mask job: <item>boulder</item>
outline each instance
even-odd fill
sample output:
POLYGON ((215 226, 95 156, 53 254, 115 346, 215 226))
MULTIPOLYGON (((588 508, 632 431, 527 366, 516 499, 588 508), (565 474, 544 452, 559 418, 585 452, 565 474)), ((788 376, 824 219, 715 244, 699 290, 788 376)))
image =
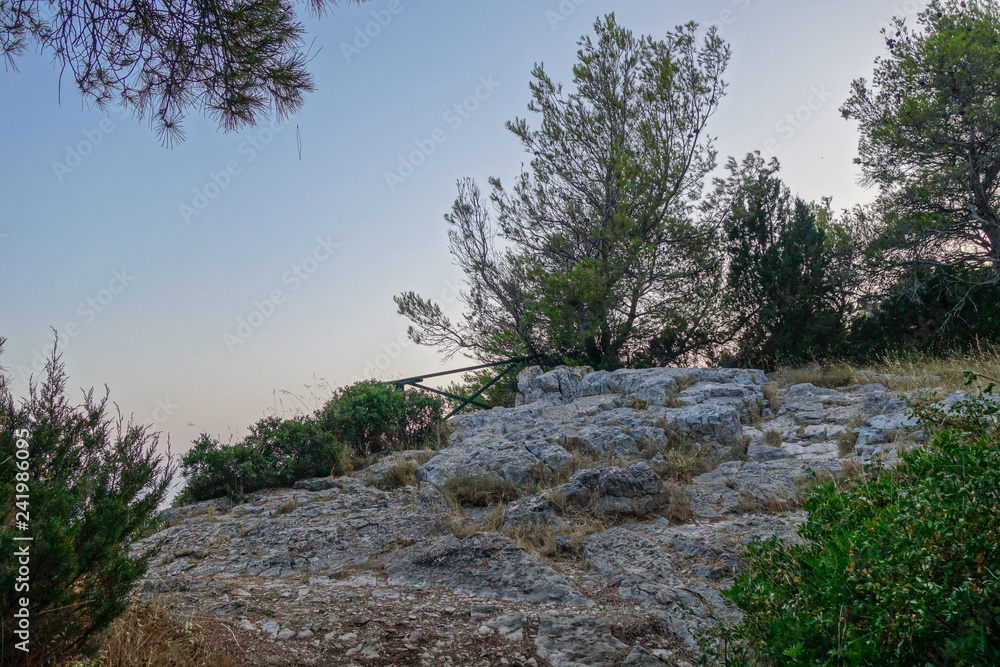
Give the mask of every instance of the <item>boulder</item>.
POLYGON ((631 466, 627 468, 609 467, 582 470, 574 474, 559 490, 568 503, 599 513, 627 516, 642 516, 653 511, 662 505, 661 495, 664 490, 663 482, 647 463, 643 462, 631 466))

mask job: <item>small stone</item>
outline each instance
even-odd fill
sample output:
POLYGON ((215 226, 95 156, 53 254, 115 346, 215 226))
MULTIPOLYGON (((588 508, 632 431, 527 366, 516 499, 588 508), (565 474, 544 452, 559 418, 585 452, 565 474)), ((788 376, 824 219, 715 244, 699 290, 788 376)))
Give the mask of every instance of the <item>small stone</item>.
POLYGON ((261 632, 273 638, 277 636, 281 629, 278 623, 272 620, 265 620, 257 622, 261 632))

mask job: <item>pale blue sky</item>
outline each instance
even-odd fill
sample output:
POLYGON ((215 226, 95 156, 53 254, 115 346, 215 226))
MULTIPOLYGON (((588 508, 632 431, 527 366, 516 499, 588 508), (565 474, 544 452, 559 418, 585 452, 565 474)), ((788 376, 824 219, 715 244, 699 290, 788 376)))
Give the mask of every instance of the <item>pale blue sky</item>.
POLYGON ((839 209, 872 198, 856 184, 856 129, 837 113, 853 77, 868 76, 883 46, 878 27, 895 15, 914 14, 924 2, 872 0, 801 2, 770 0, 651 1, 525 0, 454 3, 398 1, 394 15, 384 0, 306 22, 319 52, 311 65, 317 85, 303 112, 277 132, 266 126, 226 136, 207 119, 188 117, 186 142, 165 150, 144 122, 88 110, 65 80, 58 103, 58 74, 47 56, 22 58, 19 72, 0 72, 0 331, 9 341, 0 363, 13 375, 18 394, 34 355, 50 348, 49 326, 60 330, 73 386, 109 386, 121 409, 170 433, 175 451, 185 451, 198 433, 236 434, 274 405, 276 389, 305 395, 318 377, 335 386, 357 378, 378 363, 383 379, 461 365, 460 358, 444 365, 436 351, 398 344, 408 323, 396 313, 391 296, 407 289, 446 300, 462 276, 450 261, 443 217, 453 202, 457 178, 496 175, 510 182, 526 158, 503 122, 526 112, 531 65, 541 61, 554 79, 569 82, 580 34, 589 33, 595 17, 613 10, 624 26, 659 37, 686 20, 718 24, 733 50, 729 93, 709 128, 718 141, 720 159, 768 147, 776 153, 791 188, 809 200, 830 195, 839 209), (398 172, 400 157, 433 143, 434 149, 409 176, 388 186, 386 173, 398 172), (344 48, 373 20, 379 11, 384 24, 362 49, 344 48), (471 111, 453 111, 463 101, 471 111), (296 127, 303 147, 299 160, 296 127))

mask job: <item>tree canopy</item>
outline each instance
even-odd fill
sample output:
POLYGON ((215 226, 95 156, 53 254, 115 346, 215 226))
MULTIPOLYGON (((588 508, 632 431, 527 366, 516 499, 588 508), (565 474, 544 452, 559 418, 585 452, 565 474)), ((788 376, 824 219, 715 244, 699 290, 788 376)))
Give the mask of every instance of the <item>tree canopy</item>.
POLYGON ((842 278, 833 270, 840 250, 836 242, 841 231, 834 221, 829 200, 811 204, 795 197, 777 175, 779 164, 774 158, 767 164, 758 153, 751 153, 739 164, 732 157, 727 164, 729 177, 716 180, 716 189, 707 203, 721 218, 728 259, 724 307, 731 320, 729 326, 735 346, 731 361, 744 365, 772 368, 779 362, 795 362, 828 356, 844 338, 844 308, 838 298, 838 281, 842 278))
POLYGON ((437 305, 411 292, 395 297, 400 313, 414 321, 409 333, 416 342, 436 346, 450 354, 460 350, 485 360, 539 353, 554 361, 580 361, 604 368, 647 360, 669 362, 705 349, 710 334, 707 325, 719 278, 716 227, 699 221, 696 210, 706 175, 715 165, 715 152, 705 126, 725 93, 723 74, 729 60, 729 47, 712 29, 699 45, 694 23, 681 26, 661 40, 637 36, 617 24, 613 13, 594 23, 595 37, 583 36, 573 72, 574 91, 566 93, 539 64, 534 67, 529 110, 540 116, 538 128, 519 118, 506 124, 531 157, 530 165, 509 189, 493 178, 488 202, 473 180, 460 180, 458 198, 448 216, 451 252, 466 275, 470 289, 459 297, 467 310, 459 323, 448 318, 437 305))
MULTIPOLYGON (((304 93, 313 91, 302 25, 296 17, 294 4, 286 0, 228 0, 221 2, 174 3, 167 0, 0 0, 0 53, 12 68, 31 45, 52 56, 62 72, 68 71, 85 99, 100 108, 117 105, 148 119, 166 145, 184 138, 182 119, 191 108, 213 116, 226 132, 256 123, 269 114, 281 119, 301 108, 304 93)), ((320 15, 339 0, 309 0, 309 9, 320 15)), ((359 5, 365 0, 347 0, 359 5)))
POLYGON ((1000 279, 1000 111, 1000 9, 995 3, 972 0, 934 0, 916 17, 920 29, 910 29, 903 19, 896 19, 893 28, 884 31, 888 53, 877 61, 873 81, 855 80, 850 97, 841 110, 845 117, 860 122, 859 160, 866 182, 881 188, 877 209, 885 227, 876 248, 892 267, 926 265, 952 268, 951 274, 968 276, 974 284, 997 284, 1000 279))

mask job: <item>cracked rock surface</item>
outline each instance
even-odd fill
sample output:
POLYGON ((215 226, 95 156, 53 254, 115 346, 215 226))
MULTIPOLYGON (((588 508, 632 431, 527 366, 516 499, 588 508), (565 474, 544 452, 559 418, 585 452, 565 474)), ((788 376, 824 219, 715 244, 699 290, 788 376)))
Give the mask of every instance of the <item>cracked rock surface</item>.
MULTIPOLYGON (((258 491, 239 503, 221 499, 163 511, 163 526, 133 548, 154 553, 140 593, 165 600, 178 617, 226 627, 248 665, 612 665, 616 666, 693 665, 697 660, 696 631, 720 619, 731 623, 740 617, 720 593, 740 570, 743 546, 772 536, 793 541, 806 514, 795 507, 800 492, 814 480, 876 461, 892 466, 900 446, 918 446, 922 437, 899 395, 885 386, 893 377, 859 374, 864 383, 834 390, 803 383, 765 392, 766 376, 760 371, 737 369, 653 369, 592 372, 586 368, 532 369, 520 374, 517 407, 477 412, 455 418, 448 446, 435 453, 403 451, 351 476, 298 481, 294 488, 258 491), (521 484, 522 497, 497 511, 470 511, 466 519, 483 525, 453 536, 452 510, 442 492, 447 481, 457 475, 491 475, 521 484), (713 469, 686 480, 669 501, 663 473, 678 442, 707 456, 713 469), (373 487, 402 458, 417 466, 418 486, 385 491, 373 487), (663 509, 678 493, 690 505, 690 521, 676 524, 663 509), (583 469, 570 468, 581 454, 603 462, 583 469), (556 536, 547 551, 523 536, 556 536), (540 471, 555 480, 550 488, 536 488, 540 471)), ((940 398, 945 406, 961 396, 961 392, 940 398)))

